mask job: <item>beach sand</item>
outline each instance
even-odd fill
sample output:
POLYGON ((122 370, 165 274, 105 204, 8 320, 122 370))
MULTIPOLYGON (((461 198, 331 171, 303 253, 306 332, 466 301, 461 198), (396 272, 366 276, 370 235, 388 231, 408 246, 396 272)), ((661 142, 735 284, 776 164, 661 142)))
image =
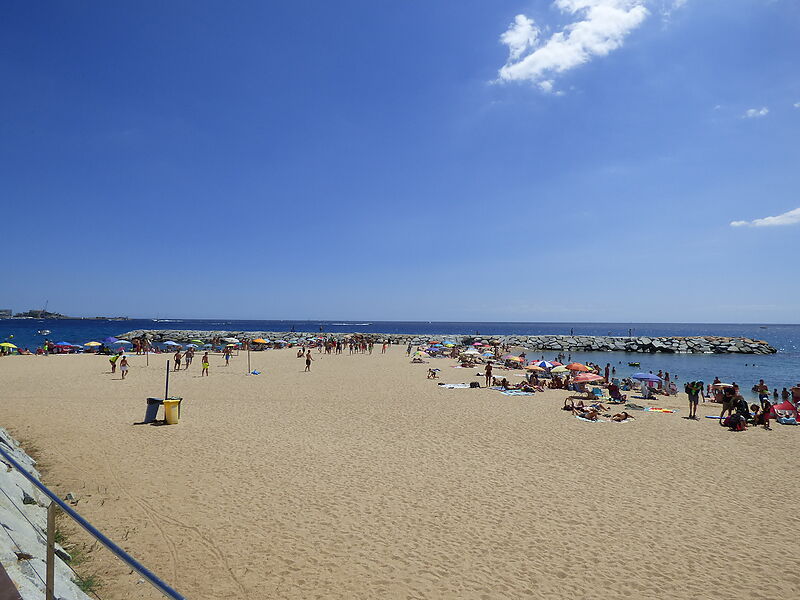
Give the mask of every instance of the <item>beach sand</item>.
MULTIPOLYGON (((0 423, 36 454, 43 468, 45 481, 63 495, 72 491, 79 499, 76 509, 187 597, 192 599, 335 598, 796 598, 800 593, 800 577, 793 561, 798 552, 796 453, 800 429, 775 424, 774 431, 729 432, 710 419, 688 420, 684 398, 638 404, 680 408, 677 414, 635 412, 636 421, 622 424, 581 422, 560 409, 567 392, 555 391, 515 398, 488 389, 442 389, 425 377, 427 365, 411 365, 400 346, 381 356, 379 346, 373 355, 315 356, 310 374, 292 349, 251 354, 252 365, 264 374, 247 376, 245 353, 224 367, 221 355, 212 356, 211 377, 201 379, 199 354, 188 372, 172 373, 170 393, 184 397, 181 424, 174 426, 133 426, 144 414, 146 396, 163 396, 165 355, 133 356, 128 380, 110 375, 106 356, 13 357, 0 359, 0 423)), ((125 569, 109 567, 115 560, 106 550, 94 549, 87 567, 104 576, 103 599, 161 597, 125 569)), ((450 368, 453 360, 433 360, 445 382, 476 381, 475 370, 450 368)), ((718 414, 719 405, 701 405, 699 414, 718 414)))

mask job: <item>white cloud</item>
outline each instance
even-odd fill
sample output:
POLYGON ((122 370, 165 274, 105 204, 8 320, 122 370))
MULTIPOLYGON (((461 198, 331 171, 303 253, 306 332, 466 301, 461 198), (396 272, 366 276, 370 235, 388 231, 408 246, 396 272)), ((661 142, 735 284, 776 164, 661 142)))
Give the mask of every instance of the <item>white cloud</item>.
POLYGON ((796 108, 800 109, 800 102, 798 102, 793 104, 794 108, 796 108))
POLYGON ((734 221, 729 224, 734 227, 749 226, 753 227, 780 226, 791 225, 800 223, 800 208, 797 208, 776 216, 769 216, 764 218, 756 219, 752 221, 734 221))
POLYGON ((545 91, 552 91, 553 76, 584 64, 596 56, 604 56, 621 46, 625 38, 643 22, 649 13, 645 5, 648 0, 554 0, 553 5, 563 13, 579 18, 540 43, 540 30, 533 20, 523 15, 518 15, 499 40, 509 48, 509 58, 498 73, 501 81, 529 81, 537 84, 545 91))
POLYGON ((526 50, 535 46, 539 34, 539 30, 535 25, 533 20, 521 14, 515 17, 515 21, 510 25, 508 30, 501 35, 501 42, 509 47, 509 60, 518 60, 526 50))
POLYGON ((743 114, 743 118, 758 118, 765 117, 769 113, 769 109, 767 107, 763 107, 759 109, 753 108, 749 109, 743 114))

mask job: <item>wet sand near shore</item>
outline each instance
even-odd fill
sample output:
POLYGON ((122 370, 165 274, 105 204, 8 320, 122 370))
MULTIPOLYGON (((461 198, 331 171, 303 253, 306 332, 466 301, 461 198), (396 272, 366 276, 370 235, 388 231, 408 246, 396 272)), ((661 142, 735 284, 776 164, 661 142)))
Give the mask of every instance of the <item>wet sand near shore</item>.
MULTIPOLYGON (((516 397, 485 389, 443 389, 425 378, 428 365, 411 365, 402 347, 393 347, 383 356, 378 345, 373 355, 329 356, 316 353, 310 374, 292 349, 251 354, 252 366, 263 374, 246 376, 246 354, 234 357, 226 368, 221 355, 212 355, 211 377, 201 379, 199 354, 189 370, 170 374, 170 393, 184 397, 181 422, 174 426, 132 426, 144 416, 146 396, 163 396, 165 355, 131 356, 128 380, 109 375, 108 358, 93 355, 0 358, 0 423, 25 444, 34 445, 49 486, 79 496, 78 511, 182 593, 193 600, 287 598, 796 598, 800 593, 800 575, 791 564, 798 551, 797 482, 794 469, 800 427, 773 425, 774 431, 729 432, 710 419, 688 420, 685 396, 638 404, 679 408, 676 414, 634 412, 633 423, 583 423, 560 409, 567 392, 555 391, 516 397)), ((103 599, 160 598, 126 570, 104 570, 114 559, 107 553, 89 563, 106 575, 103 599)), ((476 370, 451 368, 453 360, 431 360, 445 382, 477 381, 476 370)), ((719 414, 719 405, 704 404, 699 415, 719 414)))

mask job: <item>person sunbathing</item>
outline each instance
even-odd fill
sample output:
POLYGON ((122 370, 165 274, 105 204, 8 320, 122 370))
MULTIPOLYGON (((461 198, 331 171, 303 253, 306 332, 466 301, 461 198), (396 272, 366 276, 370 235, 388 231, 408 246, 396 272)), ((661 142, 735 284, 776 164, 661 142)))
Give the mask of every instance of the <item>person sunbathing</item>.
POLYGON ((635 418, 626 412, 622 412, 614 415, 610 419, 615 422, 620 422, 625 421, 630 419, 634 419, 635 418))
POLYGON ((599 413, 595 409, 591 408, 583 411, 577 408, 572 413, 583 419, 591 421, 597 421, 599 417, 599 413))
POLYGON ((598 402, 591 405, 591 408, 598 410, 601 410, 605 411, 610 410, 601 403, 598 402))
POLYGON ((564 404, 564 405, 561 410, 567 411, 574 412, 576 408, 573 400, 568 398, 569 399, 565 399, 564 404))

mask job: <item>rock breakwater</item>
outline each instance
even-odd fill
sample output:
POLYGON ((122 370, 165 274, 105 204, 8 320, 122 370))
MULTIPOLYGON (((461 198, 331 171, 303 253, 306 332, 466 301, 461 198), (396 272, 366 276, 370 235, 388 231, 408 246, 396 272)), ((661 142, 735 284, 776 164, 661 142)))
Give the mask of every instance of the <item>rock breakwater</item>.
POLYGON ((778 351, 764 341, 747 338, 707 336, 679 337, 652 337, 644 336, 630 337, 563 335, 529 335, 477 336, 461 334, 406 334, 372 333, 367 334, 337 333, 246 331, 155 330, 136 330, 119 335, 120 340, 146 336, 150 341, 161 342, 171 340, 181 343, 187 343, 191 340, 201 340, 209 342, 226 337, 233 337, 241 340, 263 338, 275 341, 281 340, 294 345, 307 343, 320 337, 340 339, 358 335, 373 341, 390 340, 392 344, 422 345, 434 341, 450 341, 463 344, 470 344, 476 341, 497 342, 501 344, 535 350, 564 351, 571 352, 580 351, 701 354, 772 354, 778 351))

